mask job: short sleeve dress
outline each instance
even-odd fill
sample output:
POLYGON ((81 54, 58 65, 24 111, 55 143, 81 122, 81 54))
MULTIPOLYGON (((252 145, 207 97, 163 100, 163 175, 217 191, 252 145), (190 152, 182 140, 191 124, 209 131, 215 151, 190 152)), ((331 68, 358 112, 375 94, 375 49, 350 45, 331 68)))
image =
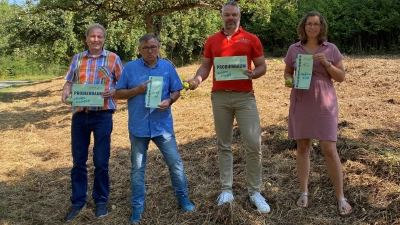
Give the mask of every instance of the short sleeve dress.
MULTIPOLYGON (((288 128, 288 137, 295 139, 313 139, 320 140, 337 141, 338 123, 338 101, 331 77, 323 64, 319 61, 313 61, 313 71, 309 90, 298 89, 292 88, 290 96, 290 102, 288 128)), ((333 64, 337 63, 344 58, 343 56, 335 45, 328 42, 323 42, 315 53, 324 53, 327 60, 333 64)), ((294 69, 297 54, 308 54, 299 41, 289 47, 287 54, 284 60, 286 65, 294 69)))

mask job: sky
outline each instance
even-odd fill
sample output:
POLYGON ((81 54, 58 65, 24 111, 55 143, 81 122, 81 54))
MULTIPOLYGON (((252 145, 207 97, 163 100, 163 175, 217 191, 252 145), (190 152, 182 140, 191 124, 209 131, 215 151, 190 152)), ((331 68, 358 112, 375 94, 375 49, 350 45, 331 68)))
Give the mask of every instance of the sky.
POLYGON ((14 2, 19 5, 23 4, 25 1, 26 0, 8 0, 9 4, 14 4, 14 2))

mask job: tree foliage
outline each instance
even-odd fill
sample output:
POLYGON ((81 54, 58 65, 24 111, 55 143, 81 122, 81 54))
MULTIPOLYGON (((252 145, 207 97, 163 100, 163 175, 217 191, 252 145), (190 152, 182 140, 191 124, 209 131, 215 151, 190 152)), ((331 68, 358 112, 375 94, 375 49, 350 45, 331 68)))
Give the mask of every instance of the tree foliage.
MULTIPOLYGON (((221 29, 220 9, 226 0, 78 0, 74 1, 56 0, 26 0, 23 5, 10 5, 9 1, 0 0, 0 11, 2 19, 0 23, 0 55, 2 64, 9 66, 21 61, 18 66, 30 64, 30 68, 38 68, 36 72, 45 70, 50 65, 67 65, 72 55, 85 49, 85 32, 88 25, 95 22, 105 25, 107 31, 106 48, 117 53, 126 61, 138 57, 137 40, 145 33, 155 33, 162 43, 162 56, 172 59, 178 66, 201 58, 204 43, 207 37, 221 29)), ((290 45, 297 41, 297 25, 302 16, 313 10, 321 12, 327 20, 329 29, 328 39, 337 45, 342 52, 347 54, 358 53, 398 53, 400 49, 400 0, 394 0, 278 0, 238 0, 242 12, 241 25, 247 30, 257 35, 262 41, 267 56, 283 56, 290 45)), ((0 66, 2 72, 6 66, 0 66)))
POLYGON ((41 0, 36 8, 38 12, 51 9, 59 9, 64 11, 79 12, 83 11, 85 15, 90 15, 94 16, 96 20, 107 26, 110 22, 122 19, 137 22, 137 23, 131 25, 140 25, 145 28, 147 33, 154 33, 158 35, 161 31, 162 20, 162 16, 168 15, 175 12, 183 11, 199 7, 209 7, 211 8, 222 5, 224 1, 220 0, 87 0, 67 1, 67 3, 63 0, 41 0))
POLYGON ((298 21, 295 7, 290 1, 274 0, 263 0, 262 8, 255 5, 243 12, 242 19, 242 24, 244 28, 257 35, 261 40, 264 46, 264 50, 270 54, 275 56, 279 56, 283 55, 287 47, 296 40, 296 29, 298 21))
POLYGON ((137 41, 140 36, 147 32, 155 33, 167 45, 165 49, 178 53, 188 59, 192 58, 192 53, 202 47, 197 43, 203 43, 207 36, 216 31, 216 24, 210 24, 219 18, 213 9, 217 5, 223 4, 221 0, 209 0, 205 1, 193 0, 163 0, 159 1, 151 0, 122 0, 118 1, 100 0, 82 0, 78 1, 48 0, 35 1, 28 0, 27 3, 30 7, 21 10, 19 14, 8 26, 8 30, 14 32, 16 42, 9 42, 11 49, 36 45, 47 46, 43 49, 53 50, 48 54, 63 52, 64 56, 56 56, 57 58, 62 57, 64 61, 84 46, 85 30, 90 23, 97 22, 105 26, 108 32, 106 47, 110 50, 117 52, 123 58, 127 60, 137 57, 137 41), (178 28, 178 32, 189 36, 176 38, 176 34, 170 34, 168 31, 178 28), (207 9, 202 11, 196 9, 200 7, 207 9), (165 37, 160 36, 162 33, 165 37))
POLYGON ((164 53, 166 57, 181 65, 192 61, 201 58, 203 46, 207 38, 221 28, 221 20, 219 16, 219 12, 215 10, 203 8, 203 9, 196 8, 185 11, 172 13, 164 18, 165 22, 165 28, 162 33, 161 38, 162 43, 165 48, 165 52, 164 53))

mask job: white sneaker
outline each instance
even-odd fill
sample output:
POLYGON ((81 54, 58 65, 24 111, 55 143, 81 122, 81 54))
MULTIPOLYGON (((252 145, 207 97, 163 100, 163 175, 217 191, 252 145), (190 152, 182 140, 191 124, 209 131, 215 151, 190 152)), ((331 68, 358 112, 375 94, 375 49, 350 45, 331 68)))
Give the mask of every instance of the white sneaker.
POLYGON ((266 202, 264 197, 258 192, 250 196, 250 200, 257 208, 261 213, 266 213, 270 212, 270 207, 266 202))
POLYGON ((217 199, 218 205, 219 206, 223 204, 231 202, 234 198, 232 194, 233 193, 227 192, 222 192, 217 199))

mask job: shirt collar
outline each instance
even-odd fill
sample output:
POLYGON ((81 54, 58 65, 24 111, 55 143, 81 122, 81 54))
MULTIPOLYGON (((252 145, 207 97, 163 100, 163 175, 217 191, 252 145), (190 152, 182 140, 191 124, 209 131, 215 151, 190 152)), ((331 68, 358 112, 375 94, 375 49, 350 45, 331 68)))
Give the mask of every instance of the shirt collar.
MULTIPOLYGON (((239 33, 243 30, 241 26, 239 26, 239 29, 231 36, 233 36, 238 33, 239 33)), ((220 31, 223 35, 228 36, 226 32, 225 34, 224 28, 220 28, 222 29, 220 31)))
MULTIPOLYGON (((296 43, 295 44, 296 47, 300 47, 301 45, 301 41, 300 41, 296 43)), ((325 41, 321 44, 324 45, 325 45, 325 46, 329 44, 327 43, 329 42, 325 41)))
MULTIPOLYGON (((144 61, 142 57, 139 59, 143 65, 144 66, 151 68, 150 67, 145 61, 144 61)), ((158 55, 157 58, 157 63, 152 67, 157 67, 160 61, 160 57, 158 55)))
MULTIPOLYGON (((85 56, 89 57, 92 56, 87 49, 84 53, 84 57, 85 56)), ((106 56, 106 51, 103 47, 101 54, 99 55, 103 56, 106 56)))

